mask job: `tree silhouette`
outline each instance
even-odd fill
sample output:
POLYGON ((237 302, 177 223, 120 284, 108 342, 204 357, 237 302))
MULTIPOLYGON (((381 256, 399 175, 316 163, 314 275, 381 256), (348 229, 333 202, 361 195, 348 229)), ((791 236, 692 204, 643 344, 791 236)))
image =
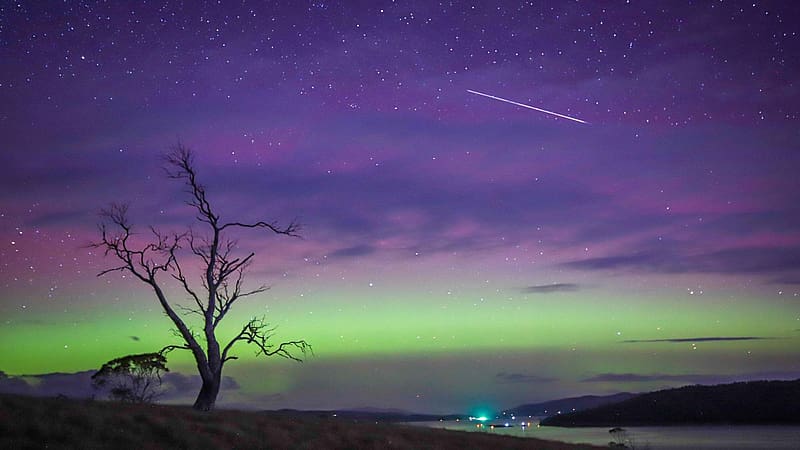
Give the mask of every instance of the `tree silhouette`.
POLYGON ((296 351, 305 356, 312 348, 304 339, 273 344, 274 330, 263 318, 252 318, 222 346, 217 336, 217 327, 238 300, 266 291, 265 285, 247 291, 243 285, 245 274, 255 254, 251 252, 245 256, 236 256, 238 241, 226 237, 226 232, 235 229, 261 229, 281 235, 298 237, 299 225, 295 220, 282 227, 273 222, 260 221, 251 223, 222 221, 207 197, 205 186, 198 181, 193 152, 179 143, 166 156, 166 171, 169 178, 184 182, 188 196, 187 205, 195 210, 195 218, 203 232, 190 227, 183 234, 163 234, 151 226, 152 241, 138 247, 133 241, 133 227, 129 221, 127 204, 114 204, 100 212, 104 220, 100 224, 101 240, 91 245, 118 259, 121 265, 102 271, 98 276, 114 272, 128 272, 150 287, 163 310, 175 326, 174 333, 182 342, 163 348, 162 352, 180 349, 191 351, 203 383, 194 405, 195 409, 207 411, 213 409, 219 392, 223 366, 230 361, 238 358, 231 351, 237 343, 256 346, 256 356, 278 356, 301 362, 301 358, 291 352, 296 351), (192 307, 172 303, 163 289, 163 279, 169 276, 187 293, 192 307), (201 270, 199 288, 189 278, 185 267, 179 260, 188 256, 200 261, 201 270), (200 326, 197 332, 181 317, 195 316, 200 326))
POLYGON ((162 373, 169 371, 166 365, 166 357, 161 353, 147 353, 126 356, 112 360, 106 363, 91 377, 93 386, 98 389, 109 389, 110 398, 126 402, 141 403, 147 403, 151 402, 160 395, 161 377, 162 373))

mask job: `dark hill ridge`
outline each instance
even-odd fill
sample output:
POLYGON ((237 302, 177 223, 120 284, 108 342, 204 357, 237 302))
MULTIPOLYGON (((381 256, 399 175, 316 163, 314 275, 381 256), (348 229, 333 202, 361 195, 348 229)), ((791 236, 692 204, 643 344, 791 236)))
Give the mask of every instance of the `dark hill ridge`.
POLYGON ((608 427, 625 426, 719 424, 800 424, 800 379, 792 381, 753 381, 711 386, 688 386, 642 394, 627 400, 586 410, 548 417, 540 425, 565 427, 598 426, 608 427))
POLYGON ((584 410, 612 403, 617 403, 632 398, 639 394, 625 393, 619 393, 611 395, 603 396, 588 395, 584 396, 567 398, 532 404, 526 404, 517 406, 508 410, 509 412, 518 416, 543 416, 556 414, 560 411, 565 413, 568 412, 584 410))

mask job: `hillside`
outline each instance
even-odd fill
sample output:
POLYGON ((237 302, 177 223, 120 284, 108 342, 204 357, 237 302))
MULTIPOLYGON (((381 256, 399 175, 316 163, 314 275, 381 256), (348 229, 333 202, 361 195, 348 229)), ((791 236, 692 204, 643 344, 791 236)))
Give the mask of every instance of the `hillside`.
POLYGON ((598 396, 590 395, 560 399, 540 403, 520 405, 510 409, 508 411, 518 416, 542 416, 555 414, 559 411, 564 412, 578 411, 596 407, 612 403, 617 403, 631 398, 639 394, 625 393, 620 393, 606 396, 598 396))
POLYGON ((156 405, 137 405, 94 401, 0 395, 0 448, 119 449, 210 449, 218 448, 321 449, 515 449, 568 450, 591 449, 596 447, 486 434, 478 432, 462 432, 394 424, 376 424, 304 413, 223 411, 202 414, 187 407, 156 405))
POLYGON ((548 417, 540 423, 546 426, 574 427, 579 426, 629 426, 699 424, 793 424, 800 423, 800 380, 790 381, 766 381, 744 382, 711 386, 690 386, 647 393, 621 402, 581 411, 548 417))

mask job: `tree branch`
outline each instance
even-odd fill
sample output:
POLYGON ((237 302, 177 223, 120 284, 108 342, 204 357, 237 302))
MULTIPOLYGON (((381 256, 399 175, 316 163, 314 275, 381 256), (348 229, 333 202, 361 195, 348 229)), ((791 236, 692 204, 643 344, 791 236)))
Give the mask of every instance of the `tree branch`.
POLYGON ((276 346, 267 342, 273 337, 275 328, 270 326, 261 318, 253 318, 245 324, 241 330, 225 347, 222 353, 222 362, 238 358, 227 354, 237 342, 243 341, 247 344, 253 344, 257 347, 256 356, 271 356, 276 355, 299 362, 304 360, 292 354, 291 349, 299 351, 304 356, 308 353, 313 354, 313 348, 304 340, 299 340, 283 342, 276 346))
POLYGON ((162 348, 158 353, 164 355, 174 350, 190 350, 192 349, 188 346, 184 344, 185 345, 168 345, 162 348))
POLYGON ((286 227, 281 228, 274 222, 270 223, 262 221, 254 223, 247 223, 233 222, 227 223, 220 227, 220 231, 230 227, 255 228, 266 228, 277 234, 281 234, 296 237, 301 237, 298 233, 302 227, 300 223, 293 219, 286 227))

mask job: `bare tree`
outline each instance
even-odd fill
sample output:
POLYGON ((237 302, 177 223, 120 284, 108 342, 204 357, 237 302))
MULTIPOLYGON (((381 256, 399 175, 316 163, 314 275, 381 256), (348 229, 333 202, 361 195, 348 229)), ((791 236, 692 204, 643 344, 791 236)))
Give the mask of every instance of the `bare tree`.
POLYGON ((226 232, 235 229, 262 229, 279 235, 298 236, 299 224, 295 221, 281 227, 274 222, 257 221, 252 223, 222 221, 208 200, 205 187, 198 181, 193 151, 177 143, 166 156, 167 177, 184 182, 188 196, 187 205, 195 210, 195 218, 203 232, 190 228, 182 234, 163 234, 151 226, 152 239, 150 243, 138 246, 132 242, 133 228, 128 218, 128 206, 123 204, 114 204, 100 212, 104 220, 100 223, 101 240, 91 245, 118 259, 120 265, 102 271, 98 276, 118 271, 130 273, 151 288, 163 310, 175 326, 174 334, 182 340, 179 344, 167 346, 162 351, 181 349, 191 351, 203 383, 193 408, 206 411, 213 409, 219 392, 223 366, 230 361, 238 358, 231 351, 239 343, 256 346, 256 356, 278 356, 301 362, 295 351, 304 357, 312 348, 305 340, 287 341, 273 344, 274 330, 263 318, 251 318, 240 330, 221 345, 216 333, 218 325, 240 299, 263 292, 268 288, 264 285, 247 291, 243 285, 245 274, 254 257, 252 252, 243 256, 236 256, 237 241, 227 237, 226 232), (163 277, 172 277, 188 296, 191 306, 173 304, 163 289, 163 277), (180 260, 184 255, 199 259, 202 271, 198 288, 196 281, 190 279, 180 260), (198 331, 188 325, 184 317, 195 316, 200 326, 198 331))
POLYGON ((150 403, 161 395, 162 373, 169 371, 166 365, 166 357, 161 353, 146 353, 144 354, 129 355, 106 362, 91 378, 93 386, 97 389, 107 389, 111 398, 125 402, 140 403, 150 403))

